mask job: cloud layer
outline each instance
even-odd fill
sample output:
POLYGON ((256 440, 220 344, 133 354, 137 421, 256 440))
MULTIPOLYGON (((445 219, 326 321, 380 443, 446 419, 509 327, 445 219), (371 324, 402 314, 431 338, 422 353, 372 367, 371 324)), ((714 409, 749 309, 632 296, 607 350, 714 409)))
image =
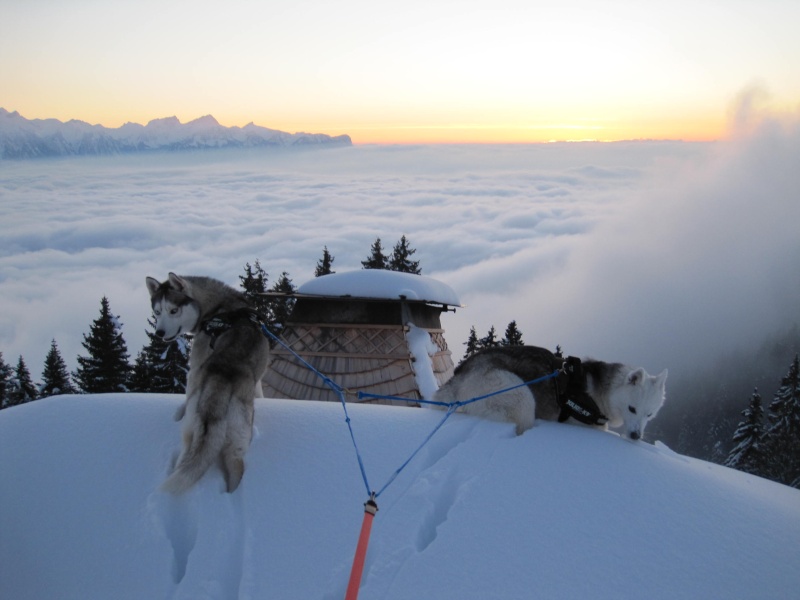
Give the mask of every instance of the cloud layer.
POLYGON ((310 278, 325 245, 335 257, 335 271, 358 269, 377 236, 388 250, 404 233, 418 252, 424 274, 446 281, 468 306, 442 318, 454 357, 459 358, 471 324, 482 334, 493 324, 501 331, 515 318, 527 343, 551 347, 560 343, 568 353, 643 364, 653 371, 697 361, 799 318, 800 294, 800 174, 794 162, 800 154, 800 130, 796 119, 764 120, 741 136, 712 145, 657 142, 515 146, 365 146, 307 151, 245 151, 0 163, 0 215, 3 241, 0 250, 0 350, 8 364, 23 354, 36 380, 53 337, 71 369, 84 351, 80 344, 105 295, 122 321, 132 359, 143 345, 149 312, 144 276, 164 277, 168 271, 210 275, 236 286, 244 264, 259 258, 273 282, 283 270, 299 285, 310 278))

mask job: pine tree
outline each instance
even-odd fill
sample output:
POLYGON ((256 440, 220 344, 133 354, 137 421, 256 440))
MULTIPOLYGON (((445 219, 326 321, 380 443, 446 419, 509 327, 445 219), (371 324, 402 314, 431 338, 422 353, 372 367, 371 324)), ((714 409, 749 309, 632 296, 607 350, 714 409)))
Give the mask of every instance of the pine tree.
POLYGON ((290 315, 296 299, 291 296, 297 290, 285 270, 274 285, 271 291, 283 295, 272 299, 271 304, 271 312, 272 318, 268 324, 271 330, 277 335, 282 330, 290 315))
POLYGON ((5 363, 2 356, 2 352, 0 352, 0 409, 6 408, 9 398, 9 394, 11 387, 12 368, 5 363))
POLYGON ((462 362, 474 354, 479 351, 480 347, 479 341, 477 337, 476 331, 473 325, 470 330, 468 340, 463 344, 466 346, 466 350, 461 362, 462 362))
POLYGON ((419 261, 412 261, 410 258, 417 250, 410 248, 405 235, 404 234, 394 247, 392 255, 389 260, 388 264, 388 268, 393 271, 415 274, 421 275, 421 269, 419 265, 419 261))
POLYGON ((57 346, 55 339, 51 340, 51 347, 45 359, 44 369, 42 375, 43 382, 40 392, 40 397, 45 397, 62 394, 75 394, 76 391, 71 382, 70 375, 65 362, 62 357, 57 346))
POLYGON ((496 330, 493 324, 485 337, 479 340, 479 345, 480 349, 490 348, 495 347, 500 345, 500 343, 496 337, 496 330))
POLYGON ((723 465, 745 472, 758 475, 764 475, 764 455, 762 445, 762 441, 764 434, 762 399, 756 387, 751 397, 748 408, 741 412, 744 419, 739 425, 733 436, 734 448, 730 451, 723 465))
POLYGON ((247 299, 265 320, 269 321, 271 317, 270 312, 270 306, 271 302, 269 298, 263 294, 267 292, 268 275, 261 266, 258 259, 256 259, 253 267, 248 263, 244 266, 245 275, 239 276, 242 288, 247 299))
POLYGON ((800 479, 800 357, 796 354, 787 374, 782 380, 780 388, 776 391, 769 409, 769 417, 770 425, 766 435, 767 456, 769 474, 772 479, 790 485, 800 479))
POLYGON ((334 261, 334 257, 329 253, 327 246, 325 246, 323 252, 323 256, 318 262, 315 271, 315 277, 318 277, 326 275, 336 273, 332 269, 332 265, 334 261))
POLYGON ((128 382, 128 387, 131 392, 146 393, 151 392, 152 367, 146 348, 139 351, 133 365, 128 382))
POLYGON ((16 406, 38 399, 38 394, 36 387, 32 381, 31 376, 22 356, 20 356, 15 370, 10 381, 11 385, 8 395, 8 406, 16 406))
POLYGON ((184 336, 180 336, 172 342, 166 342, 155 334, 155 321, 148 319, 148 323, 154 331, 145 331, 150 342, 138 354, 135 362, 130 380, 130 390, 137 392, 160 393, 185 393, 188 370, 188 363, 190 348, 190 341, 184 336))
POLYGON ((101 314, 92 324, 88 335, 84 334, 83 347, 90 353, 86 357, 78 356, 79 367, 73 375, 75 381, 82 392, 89 393, 122 392, 127 391, 127 382, 131 368, 128 362, 129 357, 126 345, 122 335, 119 319, 111 313, 107 297, 101 299, 101 314))
POLYGON ((521 333, 518 328, 515 320, 509 323, 506 329, 504 339, 501 341, 501 345, 506 346, 519 346, 524 345, 521 333))
POLYGON ((371 245, 370 255, 366 260, 361 262, 363 269, 382 269, 384 270, 389 268, 389 262, 387 257, 383 253, 383 251, 380 238, 377 238, 375 242, 371 245))

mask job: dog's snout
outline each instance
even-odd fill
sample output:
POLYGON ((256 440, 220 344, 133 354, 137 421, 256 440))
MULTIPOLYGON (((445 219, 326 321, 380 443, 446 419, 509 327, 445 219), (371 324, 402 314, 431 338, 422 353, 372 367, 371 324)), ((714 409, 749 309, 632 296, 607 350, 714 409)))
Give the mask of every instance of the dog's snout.
POLYGON ((630 439, 635 440, 639 440, 641 436, 640 432, 638 431, 634 431, 630 432, 630 439))
POLYGON ((161 329, 159 329, 155 331, 155 335, 160 339, 163 339, 165 335, 165 331, 161 329))

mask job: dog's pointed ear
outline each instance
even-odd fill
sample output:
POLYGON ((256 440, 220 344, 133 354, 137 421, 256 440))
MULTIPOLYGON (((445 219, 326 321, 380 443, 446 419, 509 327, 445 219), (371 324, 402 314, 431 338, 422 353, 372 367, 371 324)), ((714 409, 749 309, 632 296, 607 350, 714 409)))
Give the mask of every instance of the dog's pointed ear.
POLYGON ((660 385, 664 385, 666 381, 668 374, 668 369, 665 368, 657 377, 657 383, 660 385))
POLYGON ((640 383, 644 378, 646 374, 645 369, 641 367, 629 373, 627 381, 631 385, 636 385, 640 383))
POLYGON ((151 297, 155 296, 160 286, 160 282, 154 278, 150 276, 146 277, 146 282, 147 288, 151 297))
POLYGON ((188 283, 181 277, 172 272, 170 272, 168 276, 168 280, 171 286, 176 290, 182 292, 186 292, 188 287, 188 283))

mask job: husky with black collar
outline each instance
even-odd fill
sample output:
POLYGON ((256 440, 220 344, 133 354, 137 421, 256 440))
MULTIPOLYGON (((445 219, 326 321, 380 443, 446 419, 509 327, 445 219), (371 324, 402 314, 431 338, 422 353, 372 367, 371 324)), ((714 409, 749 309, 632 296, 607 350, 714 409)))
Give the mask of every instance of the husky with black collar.
POLYGON ((161 282, 151 277, 146 278, 158 337, 169 342, 184 334, 194 336, 190 358, 185 403, 175 416, 177 420, 183 419, 183 446, 172 473, 162 485, 162 489, 177 494, 184 492, 200 479, 218 459, 223 471, 228 492, 236 491, 244 472, 244 457, 251 441, 254 415, 254 398, 261 395, 261 381, 269 362, 269 343, 261 331, 258 317, 243 294, 221 282, 208 277, 180 276, 170 273, 166 281, 161 282))
POLYGON ((644 368, 588 359, 580 360, 558 356, 545 349, 532 346, 504 346, 486 349, 471 356, 457 367, 453 377, 436 392, 434 400, 440 402, 464 401, 503 390, 508 391, 463 406, 460 411, 493 420, 515 422, 518 435, 532 427, 536 419, 578 422, 601 428, 618 428, 625 437, 634 440, 642 438, 646 424, 655 416, 665 400, 666 369, 657 376, 649 375, 644 368), (560 374, 531 385, 521 385, 556 373, 560 374))

